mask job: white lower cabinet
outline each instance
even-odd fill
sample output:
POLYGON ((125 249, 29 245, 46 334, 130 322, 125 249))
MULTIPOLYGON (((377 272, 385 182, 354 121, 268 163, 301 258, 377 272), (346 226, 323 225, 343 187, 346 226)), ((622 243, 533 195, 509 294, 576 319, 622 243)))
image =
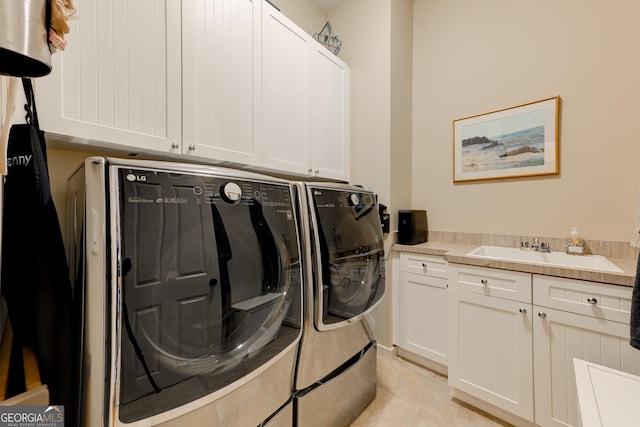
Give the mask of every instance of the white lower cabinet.
POLYGON ((640 352, 629 346, 629 316, 631 289, 626 287, 533 275, 534 324, 535 415, 536 423, 542 426, 580 426, 579 410, 573 362, 573 358, 577 358, 640 376, 640 352))
POLYGON ((581 426, 573 362, 577 358, 640 376, 640 352, 629 346, 629 322, 632 288, 622 286, 463 265, 449 264, 448 328, 449 332, 449 384, 470 396, 542 427, 581 426))
POLYGON ((528 421, 534 421, 533 394, 533 358, 532 325, 530 293, 530 274, 500 271, 478 267, 450 265, 449 270, 448 324, 449 338, 449 385, 528 421), (493 296, 505 294, 505 286, 515 291, 511 295, 525 295, 521 300, 493 296), (474 277, 477 281, 478 287, 473 288, 474 277), (491 288, 495 282, 497 287, 491 288), (526 292, 528 286, 529 299, 526 292))
POLYGON ((446 274, 447 264, 442 257, 407 254, 403 253, 400 257, 400 285, 398 290, 399 306, 398 320, 399 328, 398 347, 445 366, 447 365, 447 281, 446 274))

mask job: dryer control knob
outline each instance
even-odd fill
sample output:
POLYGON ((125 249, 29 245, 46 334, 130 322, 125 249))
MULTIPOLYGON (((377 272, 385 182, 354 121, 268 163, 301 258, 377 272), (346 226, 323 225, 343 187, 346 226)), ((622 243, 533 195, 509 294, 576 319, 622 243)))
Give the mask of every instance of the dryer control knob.
POLYGON ((360 202, 360 198, 358 194, 354 193, 353 193, 349 196, 350 204, 354 206, 358 206, 360 202))
POLYGON ((228 182, 222 186, 221 191, 221 198, 226 202, 231 204, 235 204, 239 203, 242 197, 242 189, 237 183, 233 182, 228 182))

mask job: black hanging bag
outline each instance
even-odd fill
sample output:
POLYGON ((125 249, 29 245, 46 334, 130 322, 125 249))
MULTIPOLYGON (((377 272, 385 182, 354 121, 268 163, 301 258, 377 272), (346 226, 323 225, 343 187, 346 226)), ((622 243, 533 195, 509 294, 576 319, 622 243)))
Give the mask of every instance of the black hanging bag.
POLYGON ((77 397, 76 376, 79 370, 76 333, 72 314, 72 292, 64 246, 57 213, 51 196, 44 133, 40 131, 31 80, 22 78, 27 102, 25 106, 27 123, 11 126, 7 152, 8 172, 4 186, 1 287, 1 292, 6 301, 14 334, 13 347, 26 346, 34 348, 43 385, 48 384, 51 405, 64 405, 66 426, 76 425, 76 405, 77 397))

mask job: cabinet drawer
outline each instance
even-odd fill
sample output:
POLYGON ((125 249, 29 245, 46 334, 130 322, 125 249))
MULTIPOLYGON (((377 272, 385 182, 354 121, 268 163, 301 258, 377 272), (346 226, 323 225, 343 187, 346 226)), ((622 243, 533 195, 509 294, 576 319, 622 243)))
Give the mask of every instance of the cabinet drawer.
POLYGON ((448 268, 447 267, 448 263, 442 257, 419 255, 407 253, 400 253, 400 268, 402 272, 405 272, 446 279, 448 277, 447 272, 448 268))
POLYGON ((533 275, 533 302, 537 305, 608 320, 629 323, 632 292, 632 288, 628 287, 570 279, 537 275, 533 275))
POLYGON ((448 265, 449 275, 449 286, 453 289, 455 289, 523 302, 530 303, 532 299, 531 294, 531 274, 520 272, 493 269, 489 268, 455 265, 448 265))

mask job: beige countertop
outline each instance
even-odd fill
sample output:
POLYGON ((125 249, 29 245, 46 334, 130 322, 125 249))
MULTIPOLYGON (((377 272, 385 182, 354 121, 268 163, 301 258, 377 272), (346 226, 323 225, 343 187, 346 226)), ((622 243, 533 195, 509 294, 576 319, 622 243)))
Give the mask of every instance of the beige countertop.
POLYGON ((470 265, 538 274, 597 282, 633 287, 634 283, 637 263, 635 259, 606 257, 621 269, 624 273, 609 273, 551 266, 544 266, 518 262, 482 259, 465 256, 465 254, 479 246, 463 244, 439 242, 426 242, 418 245, 404 245, 396 244, 392 246, 391 251, 414 253, 428 255, 443 256, 445 260, 451 263, 465 264, 470 265))

